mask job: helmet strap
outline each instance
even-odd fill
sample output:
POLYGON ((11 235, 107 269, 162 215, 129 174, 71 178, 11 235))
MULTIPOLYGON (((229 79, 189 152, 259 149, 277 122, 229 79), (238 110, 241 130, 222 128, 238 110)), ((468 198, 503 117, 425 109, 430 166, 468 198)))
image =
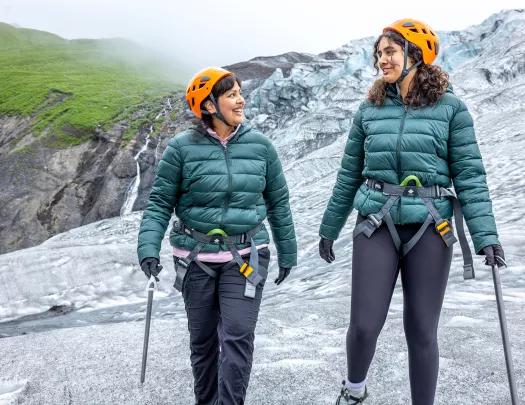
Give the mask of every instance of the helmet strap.
POLYGON ((228 123, 222 114, 219 109, 218 104, 215 99, 212 93, 209 94, 210 99, 215 107, 216 111, 216 113, 212 114, 203 111, 203 113, 210 115, 213 115, 218 119, 225 124, 230 127, 234 127, 234 126, 228 123))
POLYGON ((396 84, 401 83, 404 79, 410 72, 411 71, 415 69, 420 65, 422 64, 422 61, 420 61, 415 64, 408 69, 407 70, 408 52, 408 42, 409 41, 405 40, 404 53, 404 65, 402 71, 401 76, 397 79, 396 84))

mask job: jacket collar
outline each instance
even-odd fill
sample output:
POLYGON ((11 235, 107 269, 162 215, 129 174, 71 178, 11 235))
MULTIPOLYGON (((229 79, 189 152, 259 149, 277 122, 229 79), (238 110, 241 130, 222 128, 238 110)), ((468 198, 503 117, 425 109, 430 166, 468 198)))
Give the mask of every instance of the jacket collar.
MULTIPOLYGON (((234 136, 230 139, 228 143, 231 143, 236 141, 239 137, 248 132, 252 129, 252 127, 248 122, 247 124, 243 123, 242 123, 234 136)), ((206 128, 201 124, 197 124, 190 127, 190 129, 199 133, 201 135, 215 141, 220 142, 217 140, 208 133, 206 128)))
MULTIPOLYGON (((399 104, 399 105, 403 104, 402 98, 401 98, 400 94, 398 94, 395 84, 388 84, 386 90, 387 97, 391 99, 395 104, 399 104)), ((446 92, 449 93, 454 94, 453 90, 453 86, 449 81, 449 84, 446 92)))

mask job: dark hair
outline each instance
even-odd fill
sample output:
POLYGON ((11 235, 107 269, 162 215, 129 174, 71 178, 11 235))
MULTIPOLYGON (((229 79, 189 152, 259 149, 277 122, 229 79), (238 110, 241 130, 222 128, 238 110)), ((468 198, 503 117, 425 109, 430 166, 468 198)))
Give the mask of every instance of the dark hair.
MULTIPOLYGON (((224 94, 228 91, 232 89, 236 82, 241 88, 241 81, 235 76, 226 76, 219 80, 213 87, 211 93, 217 102, 219 97, 224 94)), ((213 129, 213 120, 211 115, 202 114, 202 122, 207 126, 213 129)), ((203 100, 200 107, 202 112, 207 110, 204 105, 210 98, 209 96, 203 100)))
MULTIPOLYGON (((423 63, 418 66, 412 83, 412 87, 405 98, 404 103, 412 107, 421 107, 435 104, 445 94, 449 84, 448 75, 441 67, 433 65, 428 65, 423 63)), ((378 38, 374 44, 374 51, 373 55, 376 74, 380 71, 378 52, 379 42, 384 38, 401 46, 404 51, 405 40, 402 35, 392 30, 388 30, 378 38)), ((389 84, 382 78, 375 82, 369 91, 368 96, 368 100, 378 106, 382 106, 386 98, 386 89, 389 84)), ((408 41, 408 57, 412 58, 413 64, 423 60, 422 51, 420 47, 408 41)))

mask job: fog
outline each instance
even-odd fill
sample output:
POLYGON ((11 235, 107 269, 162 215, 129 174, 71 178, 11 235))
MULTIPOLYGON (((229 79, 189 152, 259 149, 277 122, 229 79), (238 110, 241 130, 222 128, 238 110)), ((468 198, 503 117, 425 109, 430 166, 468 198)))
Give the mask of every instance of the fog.
POLYGON ((212 65, 223 66, 247 60, 257 56, 270 56, 292 51, 315 54, 339 47, 353 39, 378 35, 384 26, 400 18, 409 17, 423 20, 439 31, 458 30, 480 23, 494 13, 503 9, 523 7, 522 1, 504 0, 486 5, 471 1, 462 2, 461 7, 456 7, 457 2, 447 0, 439 2, 438 7, 433 3, 416 8, 402 8, 392 2, 382 0, 374 2, 373 7, 357 6, 337 0, 326 0, 321 3, 315 0, 290 0, 285 2, 276 0, 255 1, 225 0, 218 2, 203 0, 196 2, 185 0, 110 0, 0 0, 0 21, 54 33, 68 39, 79 38, 103 38, 118 37, 127 38, 152 48, 161 55, 168 56, 182 73, 186 81, 196 69, 212 65))

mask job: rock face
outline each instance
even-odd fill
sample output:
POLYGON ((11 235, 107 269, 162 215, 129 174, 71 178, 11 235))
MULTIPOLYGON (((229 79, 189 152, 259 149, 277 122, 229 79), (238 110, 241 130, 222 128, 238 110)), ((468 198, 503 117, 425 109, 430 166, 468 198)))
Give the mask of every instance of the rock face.
POLYGON ((134 176, 133 170, 120 169, 121 177, 117 177, 112 169, 115 161, 125 160, 125 154, 121 153, 120 159, 115 159, 119 151, 121 137, 93 140, 81 145, 59 150, 47 148, 42 141, 30 139, 31 135, 24 135, 27 122, 0 118, 1 150, 0 169, 3 174, 0 178, 0 187, 2 194, 0 212, 0 253, 31 246, 39 243, 58 232, 78 226, 90 221, 113 215, 117 212, 118 199, 100 198, 105 186, 112 183, 114 192, 125 186, 125 178, 134 176), (11 149, 9 140, 21 139, 27 145, 11 149))
MULTIPOLYGON (((150 123, 141 128, 135 140, 124 145, 122 135, 128 123, 124 121, 106 133, 101 133, 85 144, 59 150, 46 147, 45 143, 31 134, 29 118, 0 117, 0 254, 35 245, 58 233, 102 219, 119 215, 126 198, 131 198, 128 190, 136 177, 139 163, 140 180, 134 198, 133 210, 144 209, 155 175, 156 166, 169 139, 190 125, 189 114, 182 92, 158 107, 159 117, 154 121, 155 135, 149 137, 150 123)), ((278 148, 289 181, 299 182, 328 175, 338 168, 353 115, 375 78, 371 52, 374 38, 365 38, 352 41, 342 47, 316 56, 296 53, 254 59, 226 67, 236 73, 243 81, 243 88, 247 101, 245 112, 246 118, 270 138, 278 148)), ((501 141, 524 136, 525 119, 523 97, 525 82, 525 11, 510 10, 493 15, 481 24, 462 31, 440 32, 441 52, 436 62, 449 72, 455 93, 464 99, 474 117, 481 146, 486 142, 484 135, 489 131, 501 141)))
POLYGON ((123 122, 113 127, 107 132, 96 135, 89 141, 80 145, 59 149, 46 147, 45 137, 35 138, 30 131, 30 118, 21 119, 0 116, 0 202, 0 254, 36 245, 58 233, 106 218, 118 216, 124 203, 128 188, 137 175, 137 163, 139 164, 142 180, 135 198, 134 209, 143 209, 154 178, 156 164, 169 139, 177 128, 179 118, 171 119, 177 115, 172 113, 174 108, 180 109, 180 99, 159 106, 160 114, 154 125, 161 129, 153 136, 148 135, 151 127, 145 126, 134 141, 124 143, 121 136, 129 123, 123 122), (148 147, 134 159, 149 137, 148 147))
POLYGON ((278 69, 282 71, 285 76, 289 74, 291 70, 296 63, 307 63, 314 59, 315 55, 292 52, 286 54, 269 57, 256 57, 246 62, 242 62, 227 66, 224 68, 233 72, 242 80, 243 88, 243 94, 247 96, 258 87, 278 69))

